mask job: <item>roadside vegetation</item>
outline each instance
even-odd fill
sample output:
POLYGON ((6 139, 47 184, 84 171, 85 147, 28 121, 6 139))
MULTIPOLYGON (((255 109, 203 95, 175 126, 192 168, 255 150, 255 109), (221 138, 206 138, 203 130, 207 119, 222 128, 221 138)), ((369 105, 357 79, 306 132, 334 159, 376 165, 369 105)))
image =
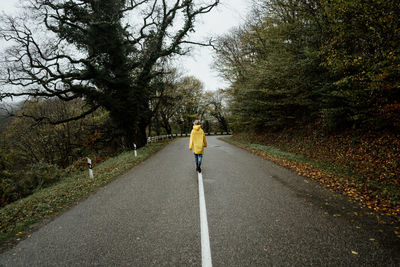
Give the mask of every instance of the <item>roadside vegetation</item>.
POLYGON ((393 179, 400 171, 398 161, 400 153, 396 148, 400 145, 393 135, 386 135, 377 141, 375 136, 362 135, 338 134, 334 136, 321 136, 287 131, 283 134, 279 133, 264 135, 237 134, 232 138, 223 138, 223 140, 236 145, 281 165, 293 170, 302 176, 306 177, 319 183, 323 186, 346 195, 354 201, 359 202, 369 209, 396 218, 400 221, 400 187, 399 180, 393 179))
POLYGON ((61 172, 49 171, 49 177, 57 177, 57 181, 46 187, 38 189, 32 194, 27 197, 14 202, 0 209, 0 246, 7 242, 13 243, 29 236, 32 224, 38 223, 59 213, 74 205, 98 189, 126 172, 130 169, 146 159, 169 143, 172 140, 167 140, 162 142, 149 144, 137 150, 137 157, 135 157, 133 151, 124 152, 114 157, 109 158, 103 162, 98 164, 94 164, 93 170, 94 178, 90 179, 87 167, 86 159, 82 159, 61 172), (86 166, 82 170, 82 166, 86 166))

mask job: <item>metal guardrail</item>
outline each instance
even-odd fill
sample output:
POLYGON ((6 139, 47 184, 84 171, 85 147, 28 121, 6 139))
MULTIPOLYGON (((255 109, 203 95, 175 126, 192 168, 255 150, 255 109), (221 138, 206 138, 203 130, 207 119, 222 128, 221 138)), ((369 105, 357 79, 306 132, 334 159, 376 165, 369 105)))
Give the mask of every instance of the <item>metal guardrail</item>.
MULTIPOLYGON (((186 133, 184 134, 173 134, 156 136, 148 137, 147 142, 150 143, 160 141, 166 139, 176 138, 181 137, 188 137, 191 135, 187 133, 186 133)), ((230 135, 233 133, 229 132, 209 132, 204 134, 208 135, 206 136, 215 135, 230 135)))

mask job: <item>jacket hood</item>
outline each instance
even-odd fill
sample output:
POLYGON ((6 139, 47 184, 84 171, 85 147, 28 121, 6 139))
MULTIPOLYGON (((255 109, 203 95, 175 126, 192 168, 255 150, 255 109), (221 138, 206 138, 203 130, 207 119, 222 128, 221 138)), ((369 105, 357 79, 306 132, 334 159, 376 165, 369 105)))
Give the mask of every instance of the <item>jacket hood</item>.
POLYGON ((193 130, 199 131, 201 127, 201 125, 194 125, 193 128, 193 130))

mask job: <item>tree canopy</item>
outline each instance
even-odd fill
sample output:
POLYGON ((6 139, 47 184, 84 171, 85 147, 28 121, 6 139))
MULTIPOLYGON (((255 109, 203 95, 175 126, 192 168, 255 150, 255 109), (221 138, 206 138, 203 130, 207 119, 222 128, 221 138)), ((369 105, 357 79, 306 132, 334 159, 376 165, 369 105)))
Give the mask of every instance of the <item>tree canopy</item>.
POLYGON ((400 111, 399 76, 399 22, 396 18, 400 15, 397 1, 374 1, 350 0, 337 1, 319 0, 269 0, 258 2, 246 24, 219 38, 216 47, 216 67, 232 84, 228 91, 230 95, 230 108, 236 129, 241 129, 245 126, 259 131, 267 129, 277 129, 310 123, 319 123, 331 130, 355 127, 359 128, 394 129, 399 126, 400 111))
POLYGON ((188 38, 189 33, 194 30, 194 24, 197 17, 208 12, 218 4, 218 0, 197 4, 191 0, 160 1, 154 0, 74 0, 64 1, 34 0, 25 2, 32 15, 17 17, 3 16, 0 33, 0 37, 15 44, 7 51, 1 82, 2 86, 0 98, 22 96, 51 98, 56 97, 65 101, 71 101, 75 99, 83 99, 87 105, 81 114, 57 122, 43 116, 36 119, 56 124, 81 118, 102 107, 109 111, 111 119, 121 132, 125 139, 126 146, 132 147, 135 142, 139 147, 146 143, 146 128, 152 115, 149 106, 154 87, 149 86, 152 80, 164 73, 164 65, 171 56, 185 54, 188 50, 187 44, 194 44, 188 38))

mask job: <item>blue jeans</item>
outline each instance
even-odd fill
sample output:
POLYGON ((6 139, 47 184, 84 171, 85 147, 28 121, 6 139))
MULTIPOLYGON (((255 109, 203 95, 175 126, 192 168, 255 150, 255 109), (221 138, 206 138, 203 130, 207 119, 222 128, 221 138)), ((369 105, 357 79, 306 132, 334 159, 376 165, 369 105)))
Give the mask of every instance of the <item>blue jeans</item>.
POLYGON ((194 154, 194 158, 195 160, 196 166, 200 166, 201 164, 203 155, 201 154, 194 154))

